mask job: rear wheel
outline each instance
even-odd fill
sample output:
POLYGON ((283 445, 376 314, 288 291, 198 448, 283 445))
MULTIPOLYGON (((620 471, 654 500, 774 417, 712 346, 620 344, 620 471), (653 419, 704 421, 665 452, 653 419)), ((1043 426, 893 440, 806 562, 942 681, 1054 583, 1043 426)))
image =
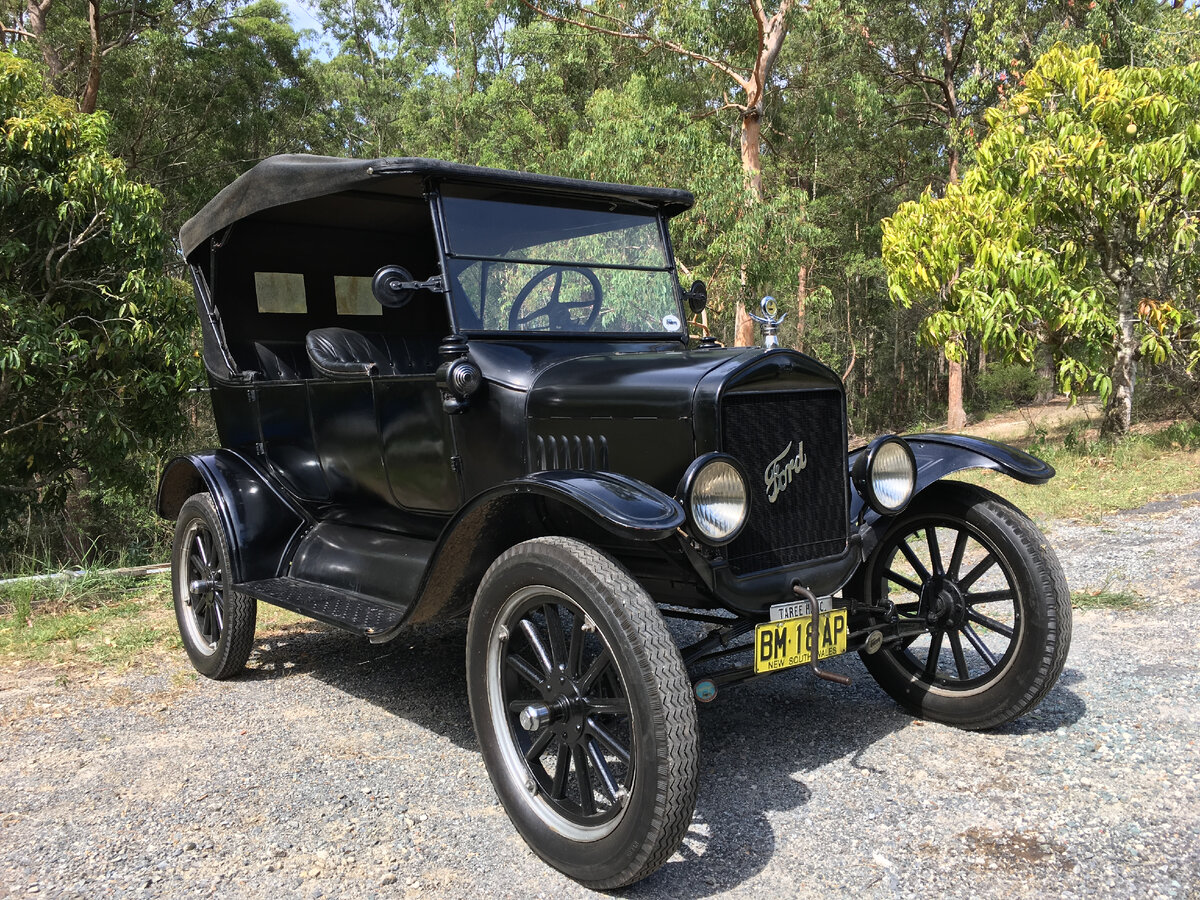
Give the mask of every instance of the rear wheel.
POLYGON ((613 889, 639 880, 661 866, 677 848, 690 824, 697 786, 697 726, 690 686, 679 653, 650 597, 618 563, 588 545, 567 538, 542 538, 520 544, 499 557, 481 581, 467 633, 467 676, 472 715, 487 768, 501 802, 520 833, 539 856, 584 885, 613 889))
POLYGON ((907 637, 874 653, 861 655, 868 670, 886 692, 918 716, 969 729, 991 728, 1015 719, 1035 707, 1053 687, 1065 662, 1071 635, 1070 598, 1062 569, 1044 536, 1030 520, 1003 499, 979 487, 947 481, 930 487, 891 525, 860 576, 858 594, 876 604, 892 603, 907 637))
POLYGON ((256 619, 256 600, 232 590, 229 546, 215 506, 209 493, 191 496, 181 507, 175 532, 172 555, 172 582, 175 612, 183 644, 194 667, 202 674, 218 680, 228 678, 242 670, 252 648, 256 619))

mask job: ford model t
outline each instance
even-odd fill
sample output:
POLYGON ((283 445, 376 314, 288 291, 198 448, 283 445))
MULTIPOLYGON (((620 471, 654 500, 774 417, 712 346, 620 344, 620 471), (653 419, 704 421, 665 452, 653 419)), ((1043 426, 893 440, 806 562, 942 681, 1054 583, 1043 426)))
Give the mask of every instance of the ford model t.
POLYGON ((883 437, 849 452, 845 390, 835 372, 806 355, 774 346, 775 310, 764 303, 765 348, 730 348, 688 335, 687 316, 705 304, 703 284, 680 287, 667 222, 693 203, 686 192, 577 181, 415 159, 348 160, 286 155, 266 160, 226 188, 184 227, 181 238, 195 288, 220 449, 174 459, 162 477, 157 510, 176 521, 172 576, 177 617, 187 652, 200 673, 222 679, 240 671, 252 648, 257 600, 274 604, 384 643, 414 625, 467 616, 466 669, 472 719, 494 788, 519 832, 542 858, 587 885, 614 888, 646 876, 675 852, 691 821, 697 784, 697 706, 738 682, 805 665, 819 677, 848 680, 824 661, 855 650, 884 691, 919 716, 973 729, 994 727, 1028 711, 1048 693, 1062 669, 1070 637, 1070 605, 1061 569, 1042 535, 1016 508, 981 488, 940 478, 976 466, 1036 484, 1054 475, 1042 461, 997 443, 940 434, 883 437))

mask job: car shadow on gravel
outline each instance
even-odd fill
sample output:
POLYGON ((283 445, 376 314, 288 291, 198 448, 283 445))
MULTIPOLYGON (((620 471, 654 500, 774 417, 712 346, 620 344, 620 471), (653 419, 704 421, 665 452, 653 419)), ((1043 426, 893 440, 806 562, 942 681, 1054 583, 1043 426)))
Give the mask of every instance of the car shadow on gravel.
MULTIPOLYGON (((700 783, 696 811, 681 850, 658 872, 617 894, 629 897, 703 898, 735 887, 763 871, 778 849, 771 816, 777 814, 796 816, 817 790, 837 790, 820 769, 846 757, 857 770, 872 771, 856 761, 873 745, 915 721, 879 690, 854 656, 828 661, 826 668, 849 676, 854 682, 849 688, 818 680, 804 669, 723 689, 714 702, 700 706, 700 783)), ((269 680, 305 674, 452 741, 457 747, 478 750, 469 714, 464 669, 465 621, 408 630, 389 644, 377 645, 315 624, 262 635, 244 678, 269 680)), ((1001 735, 1052 731, 1077 720, 1087 711, 1084 702, 1069 688, 1084 676, 1070 667, 1037 711, 998 731, 1001 735)))

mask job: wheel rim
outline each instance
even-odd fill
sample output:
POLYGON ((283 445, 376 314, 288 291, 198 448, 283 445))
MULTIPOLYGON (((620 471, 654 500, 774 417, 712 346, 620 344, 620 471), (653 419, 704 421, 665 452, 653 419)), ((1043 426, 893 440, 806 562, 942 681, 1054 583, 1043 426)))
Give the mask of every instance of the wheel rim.
POLYGON ((551 827, 574 841, 593 841, 611 833, 621 819, 634 782, 633 719, 625 683, 606 637, 584 611, 566 594, 546 586, 528 586, 513 594, 501 608, 489 640, 487 694, 491 717, 506 774, 526 791, 534 811, 551 827))
POLYGON ((191 522, 182 539, 182 564, 177 567, 177 595, 183 599, 184 607, 181 611, 180 620, 193 646, 201 653, 209 655, 215 652, 223 629, 224 619, 224 577, 213 533, 203 520, 198 519, 191 522))
POLYGON ((942 517, 914 522, 881 547, 875 581, 881 598, 894 604, 902 628, 919 622, 925 629, 920 635, 902 640, 887 651, 913 680, 923 682, 935 689, 962 696, 980 692, 1004 674, 1012 664, 1024 632, 1020 588, 1003 553, 981 530, 963 520, 942 517))

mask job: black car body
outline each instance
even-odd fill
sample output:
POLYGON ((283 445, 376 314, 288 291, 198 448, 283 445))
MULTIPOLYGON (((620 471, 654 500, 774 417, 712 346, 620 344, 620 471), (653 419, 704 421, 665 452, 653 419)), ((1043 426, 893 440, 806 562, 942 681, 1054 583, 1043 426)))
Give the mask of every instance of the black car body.
POLYGON ((1055 682, 1069 643, 1069 604, 1054 556, 1019 513, 978 489, 936 482, 961 468, 987 467, 1028 482, 1044 482, 1054 470, 1019 450, 977 439, 937 434, 889 437, 849 452, 845 390, 836 372, 787 348, 726 348, 688 335, 686 306, 704 301, 678 284, 667 222, 693 204, 683 191, 585 182, 416 159, 349 160, 286 155, 265 161, 230 185, 184 227, 181 238, 195 288, 220 449, 172 460, 159 487, 158 512, 177 519, 176 606, 189 655, 204 674, 226 678, 246 662, 257 598, 384 642, 411 625, 469 615, 468 664, 473 713, 494 783, 515 823, 539 855, 587 884, 612 887, 644 876, 673 852, 684 832, 652 811, 659 806, 689 818, 696 775, 673 757, 694 759, 694 699, 711 700, 723 685, 805 662, 820 674, 819 658, 858 649, 888 693, 922 714, 970 727, 992 726, 1030 709, 1055 682), (661 647, 661 615, 707 622, 711 632, 682 651, 661 647), (610 597, 588 580, 599 569, 612 573, 610 597), (648 661, 671 671, 646 679, 648 661))

